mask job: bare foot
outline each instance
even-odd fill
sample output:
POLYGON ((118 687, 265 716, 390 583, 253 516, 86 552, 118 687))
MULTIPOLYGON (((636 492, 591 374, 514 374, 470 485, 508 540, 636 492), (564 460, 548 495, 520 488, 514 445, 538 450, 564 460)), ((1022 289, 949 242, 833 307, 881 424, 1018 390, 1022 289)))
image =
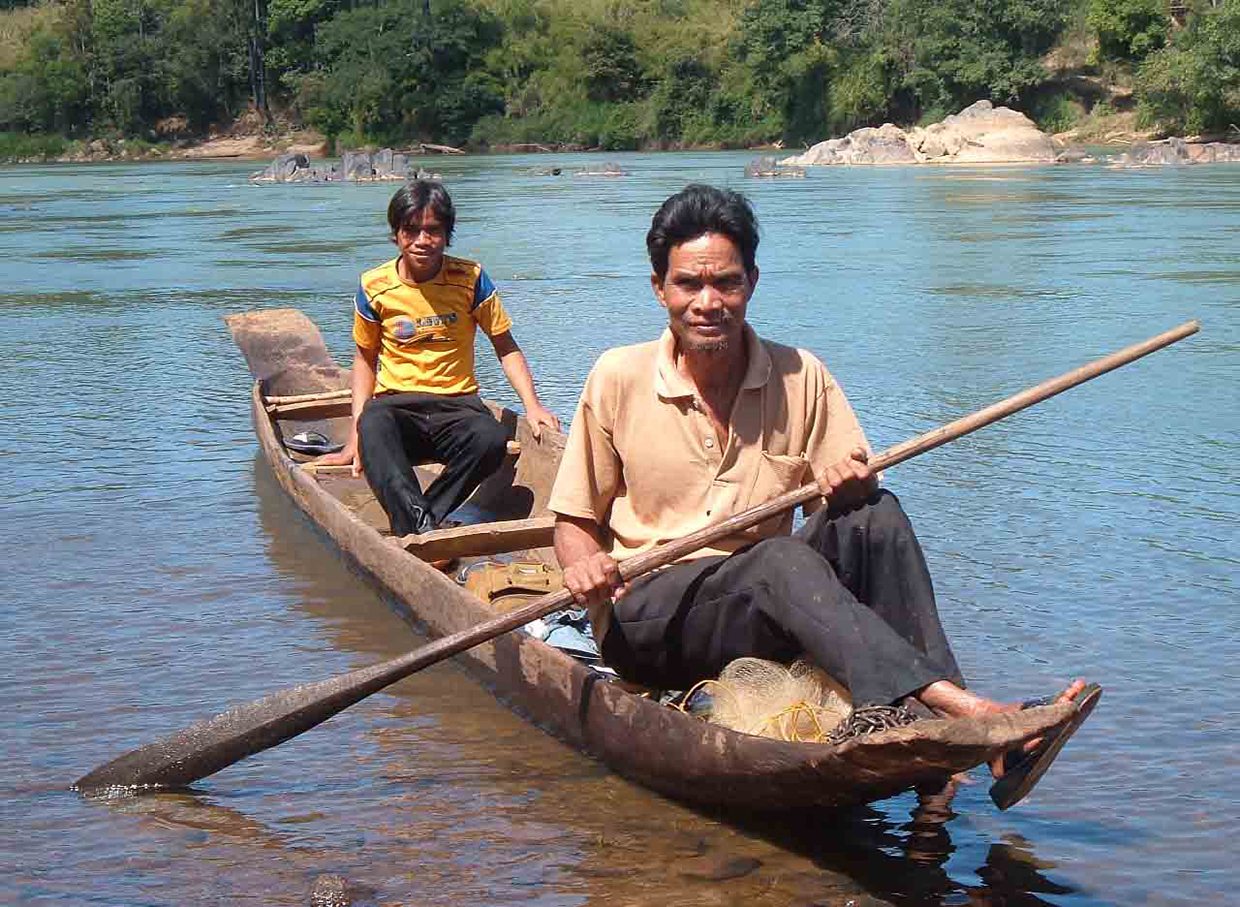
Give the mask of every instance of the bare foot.
MULTIPOLYGON (((1021 705, 1014 703, 1000 703, 974 694, 947 681, 939 681, 922 689, 917 695, 922 702, 939 713, 951 717, 975 717, 984 715, 1021 711, 1021 705)), ((1086 688, 1086 683, 1078 678, 1056 699, 1056 703, 1071 702, 1086 688)), ((996 779, 1003 776, 1004 755, 1000 754, 989 763, 992 774, 996 779)), ((1030 752, 1040 745, 1041 737, 1024 743, 1022 752, 1030 752)))

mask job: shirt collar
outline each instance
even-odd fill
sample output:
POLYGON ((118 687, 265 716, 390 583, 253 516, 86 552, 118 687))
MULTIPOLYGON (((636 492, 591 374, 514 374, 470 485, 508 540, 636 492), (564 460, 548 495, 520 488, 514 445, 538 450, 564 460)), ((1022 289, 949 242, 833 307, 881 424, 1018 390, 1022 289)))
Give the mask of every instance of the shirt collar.
POLYGON ((392 273, 397 283, 407 286, 414 287, 441 284, 445 282, 445 274, 448 256, 445 254, 441 262, 441 267, 432 278, 422 281, 414 281, 406 280, 400 275, 399 266, 401 258, 399 255, 390 262, 392 273))
MULTIPOLYGON (((674 365, 675 340, 670 328, 665 328, 658 342, 655 383, 656 392, 661 398, 670 399, 695 396, 694 390, 674 365)), ((747 322, 741 327, 748 354, 748 365, 740 389, 760 388, 767 383, 771 369, 771 361, 767 349, 747 322)))

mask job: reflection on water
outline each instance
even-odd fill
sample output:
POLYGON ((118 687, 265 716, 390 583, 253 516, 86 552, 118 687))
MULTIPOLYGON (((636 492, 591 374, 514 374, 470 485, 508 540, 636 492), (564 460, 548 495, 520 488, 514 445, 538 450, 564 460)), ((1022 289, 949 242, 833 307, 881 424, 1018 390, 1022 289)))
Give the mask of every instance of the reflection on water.
MULTIPOLYGON (((762 279, 749 316, 762 333, 815 350, 847 389, 876 448, 884 448, 1126 344, 1197 316, 1204 334, 892 471, 887 479, 918 525, 956 652, 973 686, 1012 700, 1053 691, 1078 674, 1101 680, 1107 698, 1028 801, 1006 814, 993 811, 980 770, 949 797, 905 795, 849 814, 757 819, 706 814, 648 793, 528 726, 454 665, 433 666, 296 739, 200 782, 191 793, 97 803, 67 792, 71 779, 135 745, 295 682, 322 679, 402 653, 420 640, 297 512, 259 460, 248 419, 249 377, 221 322, 229 311, 295 305, 317 321, 342 362, 351 355, 350 299, 359 271, 392 255, 383 217, 391 186, 247 187, 248 163, 0 169, 4 390, 0 540, 8 556, 0 656, 15 668, 0 677, 6 703, 0 903, 304 904, 318 874, 343 874, 359 904, 437 903, 1110 905, 1224 902, 1238 882, 1227 835, 1240 817, 1234 728, 1240 722, 1235 568, 1240 564, 1240 422, 1236 409, 1240 253, 1219 239, 1240 231, 1240 170, 1226 167, 1134 174, 1092 168, 819 170, 800 183, 743 181, 744 154, 627 156, 628 181, 601 183, 531 176, 532 158, 455 159, 441 163, 460 209, 454 253, 480 258, 500 286, 546 403, 567 420, 590 364, 604 348, 655 336, 666 315, 650 300, 643 237, 656 204, 690 179, 727 183, 751 192, 763 220, 762 279)), ((514 399, 487 350, 479 354, 480 380, 503 403, 514 399)))

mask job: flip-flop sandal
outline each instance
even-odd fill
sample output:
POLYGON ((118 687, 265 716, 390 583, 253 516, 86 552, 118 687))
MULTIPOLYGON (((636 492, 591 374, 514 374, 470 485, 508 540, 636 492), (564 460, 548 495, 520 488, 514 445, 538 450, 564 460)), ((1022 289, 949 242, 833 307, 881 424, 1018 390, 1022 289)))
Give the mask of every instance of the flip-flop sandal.
MULTIPOLYGON (((1101 688, 1097 683, 1087 685, 1075 699, 1077 710, 1066 724, 1057 732, 1052 732, 1043 738, 1041 745, 1028 753, 1012 752, 1004 757, 1004 774, 990 787, 990 796, 999 810, 1005 810, 1019 802, 1031 791, 1071 737, 1091 713, 1101 696, 1101 688)), ((1026 708, 1054 704, 1058 696, 1023 703, 1022 708, 1026 708)))
POLYGON ((317 455, 333 453, 343 449, 343 444, 333 442, 320 432, 311 430, 298 433, 284 440, 286 448, 300 453, 317 455))

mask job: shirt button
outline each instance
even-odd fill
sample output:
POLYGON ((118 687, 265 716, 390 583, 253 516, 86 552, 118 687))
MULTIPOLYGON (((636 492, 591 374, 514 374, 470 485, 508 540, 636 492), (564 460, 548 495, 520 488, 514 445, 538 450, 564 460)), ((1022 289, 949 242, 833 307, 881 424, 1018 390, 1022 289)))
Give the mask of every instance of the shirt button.
POLYGON ((710 449, 714 447, 714 439, 710 438, 706 438, 704 443, 706 448, 710 449))

